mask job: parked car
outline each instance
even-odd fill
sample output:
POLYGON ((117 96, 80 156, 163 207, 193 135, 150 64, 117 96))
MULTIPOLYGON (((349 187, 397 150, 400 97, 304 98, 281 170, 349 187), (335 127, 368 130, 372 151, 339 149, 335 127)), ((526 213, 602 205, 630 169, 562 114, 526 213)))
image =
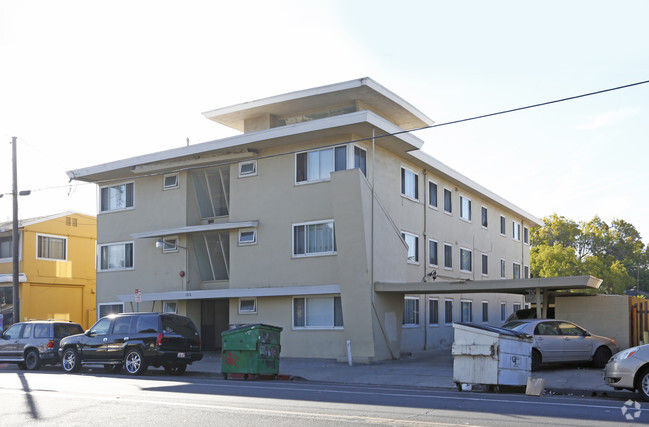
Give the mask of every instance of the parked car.
POLYGON ((41 365, 49 364, 53 365, 60 362, 58 350, 61 339, 72 334, 82 333, 83 329, 79 324, 66 321, 28 321, 14 324, 0 335, 0 362, 7 363, 17 363, 20 369, 38 370, 41 365))
POLYGON ((110 372, 119 371, 123 365, 128 374, 141 375, 151 366, 158 367, 163 366, 168 374, 184 374, 188 364, 202 359, 200 336, 192 321, 187 317, 165 313, 122 313, 107 316, 100 319, 89 330, 82 334, 70 336, 61 341, 59 350, 62 362, 62 367, 65 372, 76 372, 85 364, 103 364, 105 369, 110 372))
MULTIPOLYGON (((506 319, 505 323, 515 320, 528 319, 537 319, 537 312, 536 308, 525 308, 527 309, 522 309, 515 311, 506 319)), ((554 311, 555 311, 554 307, 548 307, 546 317, 551 319, 554 318, 554 311)))
POLYGON ((637 391, 644 400, 649 401, 649 344, 629 348, 614 355, 609 361, 604 369, 604 379, 608 385, 618 390, 624 389, 632 391, 637 391))
POLYGON ((533 336, 532 355, 532 371, 538 370, 542 364, 557 362, 591 362, 595 367, 603 368, 613 354, 618 351, 615 341, 609 338, 594 335, 579 326, 567 321, 552 319, 522 319, 505 323, 503 327, 533 336))

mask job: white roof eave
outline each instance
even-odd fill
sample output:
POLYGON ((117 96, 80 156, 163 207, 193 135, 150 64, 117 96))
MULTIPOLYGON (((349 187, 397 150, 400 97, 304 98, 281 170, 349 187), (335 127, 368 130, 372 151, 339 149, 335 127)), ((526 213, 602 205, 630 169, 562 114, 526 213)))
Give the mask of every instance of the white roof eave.
POLYGON ((208 224, 195 226, 187 226, 143 232, 131 234, 131 237, 136 238, 153 238, 174 235, 189 234, 207 231, 228 230, 247 228, 257 228, 259 224, 259 221, 253 221, 208 224))

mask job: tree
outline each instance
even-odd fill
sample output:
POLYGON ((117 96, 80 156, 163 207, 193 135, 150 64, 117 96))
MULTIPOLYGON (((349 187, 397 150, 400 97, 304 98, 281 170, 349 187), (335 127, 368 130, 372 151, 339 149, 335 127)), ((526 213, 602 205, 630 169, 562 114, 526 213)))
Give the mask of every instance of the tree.
POLYGON ((531 231, 531 273, 538 277, 556 277, 572 275, 590 275, 604 279, 599 292, 620 293, 634 285, 637 277, 643 279, 641 288, 649 288, 649 274, 643 274, 649 264, 649 250, 642 241, 639 233, 632 224, 620 219, 613 220, 610 225, 597 216, 586 222, 577 222, 556 214, 543 218, 545 226, 531 231))

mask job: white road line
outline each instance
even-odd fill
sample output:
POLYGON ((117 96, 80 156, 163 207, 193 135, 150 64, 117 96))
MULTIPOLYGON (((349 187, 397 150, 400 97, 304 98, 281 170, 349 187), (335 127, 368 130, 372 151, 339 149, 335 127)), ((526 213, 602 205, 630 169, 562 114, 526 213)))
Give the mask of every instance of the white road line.
POLYGON ((0 393, 18 393, 44 396, 65 399, 83 399, 104 402, 125 402, 137 404, 143 404, 168 407, 171 406, 211 410, 219 410, 225 412, 245 412, 281 416, 291 416, 319 418, 331 420, 339 420, 376 423, 404 425, 415 425, 445 427, 480 427, 477 425, 420 421, 409 419, 387 418, 337 414, 326 414, 314 412, 295 411, 264 409, 206 404, 189 403, 169 401, 155 401, 120 397, 116 396, 110 397, 89 396, 85 394, 78 394, 54 392, 36 391, 27 392, 20 390, 16 390, 0 389, 0 393))

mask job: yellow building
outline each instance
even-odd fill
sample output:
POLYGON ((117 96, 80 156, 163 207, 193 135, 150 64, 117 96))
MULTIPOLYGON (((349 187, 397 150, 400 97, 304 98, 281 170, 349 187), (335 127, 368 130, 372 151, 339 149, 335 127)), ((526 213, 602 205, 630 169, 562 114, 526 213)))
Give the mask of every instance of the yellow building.
MULTIPOLYGON (((34 319, 56 319, 75 321, 87 329, 96 319, 96 271, 95 267, 96 223, 95 217, 72 212, 68 212, 49 216, 29 219, 19 221, 19 283, 20 312, 21 320, 34 319)), ((4 327, 12 321, 11 317, 13 300, 12 295, 12 222, 0 223, 0 301, 4 318, 4 327)))

